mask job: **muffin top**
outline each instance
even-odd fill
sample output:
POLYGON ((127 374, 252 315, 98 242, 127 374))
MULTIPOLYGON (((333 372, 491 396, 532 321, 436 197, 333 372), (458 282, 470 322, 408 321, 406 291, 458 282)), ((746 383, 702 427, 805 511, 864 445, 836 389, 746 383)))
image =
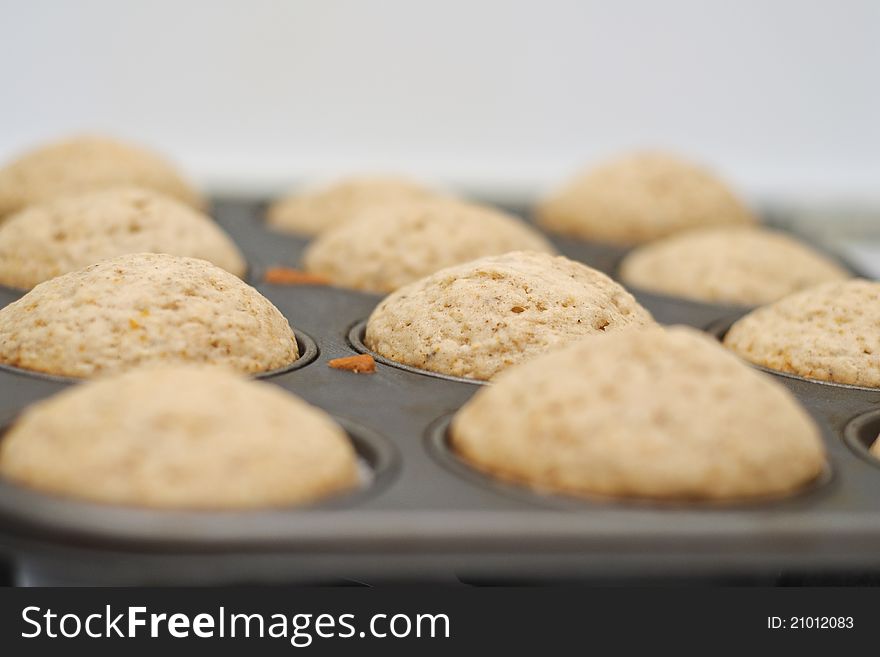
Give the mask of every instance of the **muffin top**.
POLYGON ((298 357, 297 341, 286 319, 268 300, 237 277, 205 261, 163 254, 129 254, 110 259, 41 283, 17 301, 0 310, 0 363, 40 372, 73 377, 86 377, 152 362, 193 362, 221 364, 241 372, 255 373, 287 366, 298 357))
POLYGON ((724 338, 724 345, 751 362, 775 370, 818 380, 867 387, 880 387, 880 283, 861 279, 826 283, 788 296, 772 304, 755 310, 733 324, 724 338))
POLYGON ((367 347, 390 360, 438 373, 484 380, 492 379, 502 369, 584 336, 606 334, 628 327, 653 324, 651 316, 625 289, 600 272, 561 256, 532 252, 513 252, 502 255, 486 257, 442 270, 397 290, 380 303, 369 318, 364 341, 367 347))
POLYGON ((238 276, 243 276, 247 270, 245 260, 234 243, 213 220, 188 206, 154 191, 132 187, 118 187, 63 198, 31 206, 12 215, 0 225, 0 285, 28 289, 41 282, 108 258, 129 253, 154 252, 202 258, 238 276))
POLYGON ((700 301, 725 304, 756 305, 772 302, 794 292, 826 282, 850 278, 846 270, 831 259, 794 238, 779 232, 757 227, 725 226, 696 229, 676 234, 638 248, 628 254, 621 263, 620 272, 621 280, 627 285, 665 294, 700 301))
POLYGON ((544 491, 580 496, 603 496, 671 499, 730 499, 781 495, 797 490, 821 473, 826 459, 818 428, 787 390, 767 376, 748 367, 709 338, 689 328, 626 330, 594 340, 582 340, 506 371, 491 386, 481 389, 454 417, 450 432, 452 448, 475 467, 492 475, 544 491))
POLYGON ((591 241, 625 244, 645 242, 685 229, 709 225, 750 224, 755 222, 753 215, 725 184, 708 171, 698 166, 664 153, 645 152, 632 154, 609 161, 578 176, 540 205, 537 210, 539 224, 548 230, 591 241))
POLYGON ((203 205, 201 197, 177 172, 171 165, 155 154, 140 147, 99 136, 79 136, 66 140, 52 143, 27 152, 0 170, 0 218, 32 204, 74 194, 121 185, 135 185, 157 191, 176 198, 197 208, 203 205))
POLYGON ((225 509, 302 504, 356 487, 357 483, 356 457, 348 437, 328 415, 275 386, 247 380, 220 368, 176 365, 140 368, 73 387, 27 409, 0 442, 0 474, 16 482, 45 492, 104 503, 169 508, 225 509))
POLYGON ((513 216, 485 206, 449 199, 428 199, 417 201, 405 201, 369 209, 342 224, 323 233, 309 246, 304 257, 305 270, 324 276, 335 285, 379 293, 389 292, 443 268, 485 256, 521 250, 556 252, 541 234, 513 216))
POLYGON ((301 235, 312 236, 343 223, 357 214, 371 208, 405 200, 429 199, 436 193, 416 183, 400 177, 388 176, 363 176, 345 179, 331 185, 284 198, 273 204, 268 211, 267 218, 269 224, 279 230, 301 235))

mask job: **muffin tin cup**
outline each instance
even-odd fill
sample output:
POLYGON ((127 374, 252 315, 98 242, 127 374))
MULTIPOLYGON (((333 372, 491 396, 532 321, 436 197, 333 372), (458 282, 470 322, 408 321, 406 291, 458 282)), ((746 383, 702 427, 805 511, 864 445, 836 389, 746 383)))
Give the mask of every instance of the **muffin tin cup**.
MULTIPOLYGON (((869 408, 849 390, 811 384, 788 386, 821 425, 833 475, 792 497, 742 504, 650 504, 595 500, 558 503, 535 492, 494 481, 469 469, 468 475, 445 462, 427 436, 479 390, 479 385, 408 370, 379 361, 374 374, 356 374, 327 367, 329 359, 356 354, 351 329, 368 316, 382 297, 329 287, 272 285, 255 283, 301 333, 314 337, 317 354, 310 366, 278 374, 267 380, 350 422, 352 435, 371 435, 394 455, 367 492, 308 508, 223 512, 171 512, 96 505, 52 497, 8 484, 0 486, 0 552, 18 567, 86 583, 121 584, 153 583, 306 582, 348 579, 370 582, 416 578, 436 581, 517 579, 542 581, 659 574, 699 577, 801 570, 880 570, 880 469, 844 443, 844 426, 869 408)), ((298 266, 305 241, 269 231, 262 220, 262 203, 218 202, 216 218, 238 243, 257 272, 274 265, 298 266)), ((0 369, 0 411, 15 412, 70 385, 0 369)), ((681 315, 677 323, 694 323, 694 316, 681 315)))
POLYGON ((852 448, 855 453, 876 467, 880 468, 880 456, 874 454, 871 450, 872 446, 880 439, 880 409, 876 409, 855 418, 848 423, 844 431, 844 437, 847 444, 852 448))

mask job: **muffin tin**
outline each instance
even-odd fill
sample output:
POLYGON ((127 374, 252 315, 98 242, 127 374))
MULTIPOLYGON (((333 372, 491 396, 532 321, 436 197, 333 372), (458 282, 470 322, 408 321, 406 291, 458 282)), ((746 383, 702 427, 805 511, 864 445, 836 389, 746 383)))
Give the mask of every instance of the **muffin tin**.
MULTIPOLYGON (((327 367, 328 360, 362 351, 362 323, 382 297, 329 287, 267 285, 260 281, 267 266, 296 266, 306 241, 268 231, 263 222, 264 203, 221 200, 214 214, 248 257, 252 283, 288 317, 303 345, 310 339, 316 344, 312 361, 274 374, 267 379, 333 414, 352 437, 372 475, 370 484, 358 493, 306 508, 278 508, 253 511, 165 511, 107 506, 59 498, 0 482, 0 549, 21 583, 85 584, 220 583, 249 582, 312 583, 399 581, 540 581, 665 576, 697 577, 770 576, 780 572, 880 572, 880 464, 865 448, 871 432, 880 431, 880 390, 853 389, 778 375, 820 423, 830 459, 829 472, 801 493, 785 499, 733 504, 687 504, 569 499, 547 496, 494 481, 468 467, 446 448, 445 427, 450 416, 480 388, 478 383, 379 362, 375 374, 356 374, 327 367)), ((70 385, 69 381, 5 368, 0 371, 0 421, 8 423, 21 409, 70 385)), ((636 296, 660 321, 688 324, 717 332, 734 309, 640 293, 636 296)), ((554 238, 560 252, 612 273, 624 250, 554 238)), ((0 304, 16 299, 22 293, 3 289, 0 304)))

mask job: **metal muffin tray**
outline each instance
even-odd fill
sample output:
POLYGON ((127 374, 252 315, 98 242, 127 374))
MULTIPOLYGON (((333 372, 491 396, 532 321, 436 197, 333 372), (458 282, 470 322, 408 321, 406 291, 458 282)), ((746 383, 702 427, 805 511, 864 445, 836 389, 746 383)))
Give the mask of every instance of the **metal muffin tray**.
MULTIPOLYGON (((215 216, 238 243, 250 262, 251 282, 288 317, 304 348, 314 342, 310 363, 263 377, 333 414, 349 432, 370 475, 362 491, 310 507, 221 512, 165 511, 94 504, 51 496, 0 481, 0 551, 20 583, 84 584, 314 583, 399 581, 480 582, 587 580, 628 577, 761 577, 786 572, 880 572, 880 464, 866 449, 880 430, 880 390, 857 389, 774 375, 796 395, 821 425, 830 459, 829 472, 812 486, 786 499, 724 504, 581 500, 544 495, 492 480, 470 468, 447 449, 445 430, 449 417, 481 387, 475 382, 433 375, 380 361, 374 374, 357 374, 328 368, 327 360, 365 350, 360 341, 362 322, 382 297, 323 286, 285 286, 262 284, 262 274, 269 265, 297 266, 305 241, 269 231, 263 223, 263 203, 226 200, 215 205, 215 216)), ((27 405, 75 384, 65 380, 7 368, 0 370, 0 422, 7 424, 27 405)), ((688 324, 720 333, 739 310, 637 292, 640 301, 662 322, 688 324)), ((611 273, 625 250, 553 238, 561 252, 611 273)), ((8 303, 21 293, 3 289, 0 304, 8 303)))

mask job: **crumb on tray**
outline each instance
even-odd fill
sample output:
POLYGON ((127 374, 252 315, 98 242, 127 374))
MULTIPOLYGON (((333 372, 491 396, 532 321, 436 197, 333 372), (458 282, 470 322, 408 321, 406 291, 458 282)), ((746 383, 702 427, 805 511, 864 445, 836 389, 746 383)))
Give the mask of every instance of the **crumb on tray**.
POLYGON ((288 285, 325 285, 329 284, 329 279, 324 276, 307 272, 293 268, 281 266, 275 266, 267 269, 264 275, 264 281, 269 284, 288 285))

